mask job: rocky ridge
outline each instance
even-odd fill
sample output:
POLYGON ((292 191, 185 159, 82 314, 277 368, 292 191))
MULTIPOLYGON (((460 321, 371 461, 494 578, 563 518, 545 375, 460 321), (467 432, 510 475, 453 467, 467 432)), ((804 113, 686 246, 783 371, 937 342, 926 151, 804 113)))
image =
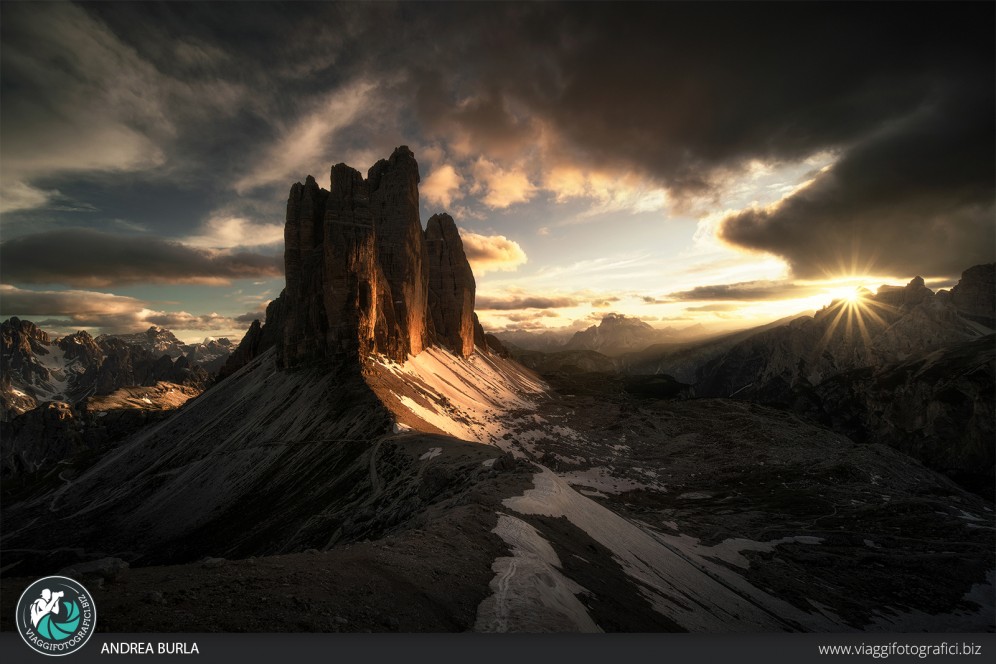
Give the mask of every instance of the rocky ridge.
POLYGON ((208 374, 180 353, 175 360, 166 353, 156 356, 145 347, 128 343, 117 336, 102 336, 96 340, 83 330, 55 340, 31 322, 14 317, 0 324, 0 416, 0 467, 5 478, 49 467, 71 455, 97 448, 131 433, 201 393, 208 382, 208 374))
POLYGON ((14 317, 0 324, 0 366, 2 385, 3 420, 7 421, 48 401, 62 401, 74 406, 88 397, 108 395, 123 387, 156 385, 160 381, 202 389, 208 381, 208 374, 181 353, 174 359, 167 353, 156 355, 143 346, 132 344, 118 337, 105 335, 95 339, 84 330, 55 340, 31 322, 14 317))
POLYGON ((995 264, 970 267, 951 291, 932 292, 918 276, 903 287, 882 287, 876 294, 864 293, 858 303, 835 302, 816 314, 752 336, 700 367, 695 391, 698 396, 723 396, 790 408, 860 442, 885 443, 908 454, 991 500, 996 474, 993 424, 996 376, 996 336, 991 325, 996 318, 992 285, 995 264))
POLYGON ((922 278, 916 277, 904 287, 884 287, 875 294, 864 292, 855 304, 840 299, 810 317, 799 318, 788 324, 754 335, 732 347, 700 369, 695 390, 701 396, 735 396, 772 403, 788 403, 794 390, 817 385, 833 376, 864 367, 878 367, 902 361, 916 354, 935 350, 945 345, 974 340, 996 331, 980 322, 996 318, 991 287, 996 263, 969 268, 952 290, 935 293, 926 287, 922 278))
POLYGON ((117 339, 129 345, 137 346, 157 356, 167 355, 175 359, 188 353, 191 349, 180 340, 169 330, 152 324, 146 331, 128 334, 107 334, 99 335, 96 339, 98 344, 109 339, 117 339))

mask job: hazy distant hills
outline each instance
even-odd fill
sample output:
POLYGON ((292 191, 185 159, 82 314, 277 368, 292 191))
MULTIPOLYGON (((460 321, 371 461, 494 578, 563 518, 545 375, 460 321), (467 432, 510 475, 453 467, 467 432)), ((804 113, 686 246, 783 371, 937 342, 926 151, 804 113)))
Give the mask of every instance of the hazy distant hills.
POLYGON ((127 334, 108 334, 100 335, 95 339, 98 343, 106 339, 115 338, 127 344, 137 346, 157 356, 168 355, 175 359, 187 353, 187 347, 169 330, 153 325, 143 332, 127 334))
POLYGON ((191 364, 196 364, 210 374, 216 374, 238 344, 227 338, 217 338, 209 337, 198 343, 186 344, 180 341, 170 330, 156 326, 152 326, 144 332, 129 334, 100 335, 95 339, 98 343, 105 339, 116 338, 130 345, 137 346, 156 356, 167 355, 174 359, 185 356, 191 364))
POLYGON ((876 294, 867 294, 856 304, 836 301, 810 318, 801 318, 791 323, 761 332, 742 341, 703 367, 696 383, 698 394, 705 396, 737 396, 772 401, 786 397, 793 388, 816 385, 837 374, 866 366, 881 366, 950 344, 973 340, 996 332, 992 326, 996 313, 994 275, 995 264, 974 266, 964 272, 960 281, 951 291, 932 292, 918 276, 903 288, 883 288, 876 294))
MULTIPOLYGON (((614 357, 591 350, 535 351, 512 346, 513 355, 526 365, 548 376, 580 375, 591 372, 670 376, 688 387, 687 393, 700 397, 727 397, 793 409, 859 441, 884 443, 908 453, 986 496, 993 496, 996 383, 996 316, 994 263, 969 267, 951 291, 932 292, 918 276, 903 287, 883 287, 875 294, 864 292, 856 302, 836 301, 812 315, 800 314, 752 329, 694 341, 660 343, 614 357)), ((607 324, 577 334, 571 342, 595 344, 609 339, 646 340, 651 326, 632 319, 613 319, 607 324)))
POLYGON ((837 301, 814 315, 749 337, 700 367, 695 388, 698 396, 723 396, 792 408, 858 440, 888 444, 953 477, 992 499, 996 474, 996 352, 994 263, 966 269, 955 288, 934 293, 917 277, 904 288, 885 288, 854 306, 837 301))
POLYGON ((743 341, 767 330, 783 327, 795 320, 811 315, 804 312, 776 320, 770 323, 734 332, 716 334, 689 341, 674 341, 652 345, 638 351, 623 354, 619 359, 620 368, 628 374, 664 374, 669 375, 686 384, 693 385, 698 381, 700 368, 743 341))
POLYGON ((699 324, 680 329, 668 328, 656 328, 638 318, 609 312, 598 324, 572 334, 554 331, 549 332, 509 331, 494 333, 497 338, 525 350, 546 352, 569 351, 594 351, 609 356, 617 356, 625 353, 643 350, 654 344, 686 341, 704 336, 706 330, 699 324))

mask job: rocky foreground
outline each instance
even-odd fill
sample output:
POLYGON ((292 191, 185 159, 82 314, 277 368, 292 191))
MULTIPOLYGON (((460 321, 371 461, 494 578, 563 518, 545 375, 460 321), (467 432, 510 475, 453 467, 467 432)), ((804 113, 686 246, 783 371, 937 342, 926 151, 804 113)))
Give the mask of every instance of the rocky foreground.
MULTIPOLYGON (((993 628, 993 506, 886 446, 857 444, 782 411, 724 400, 678 402, 637 396, 601 380, 589 385, 582 377, 526 398, 511 419, 470 421, 467 411, 435 402, 436 426, 460 429, 474 424, 497 435, 498 445, 485 445, 397 428, 362 448, 345 473, 287 442, 271 451, 287 463, 297 456, 315 461, 313 473, 297 472, 280 481, 276 464, 263 464, 275 490, 222 514, 217 523, 166 537, 125 569, 89 573, 102 611, 101 629, 112 631, 180 630, 397 631, 798 631, 979 631, 993 628), (274 515, 292 522, 256 524, 267 501, 275 505, 274 515), (171 556, 188 564, 162 566, 171 556), (334 499, 336 483, 349 495, 334 499)), ((179 478, 205 488, 181 499, 182 485, 157 470, 162 488, 145 495, 130 493, 150 523, 111 548, 86 550, 90 557, 121 556, 155 537, 147 528, 190 528, 192 510, 205 498, 206 484, 188 463, 179 478), (177 509, 187 510, 183 519, 166 520, 177 509)), ((2 580, 5 599, 32 580, 31 574, 2 580)), ((75 491, 71 485, 48 506, 59 512, 75 491)), ((411 380, 390 385, 402 395, 416 383, 411 380)))

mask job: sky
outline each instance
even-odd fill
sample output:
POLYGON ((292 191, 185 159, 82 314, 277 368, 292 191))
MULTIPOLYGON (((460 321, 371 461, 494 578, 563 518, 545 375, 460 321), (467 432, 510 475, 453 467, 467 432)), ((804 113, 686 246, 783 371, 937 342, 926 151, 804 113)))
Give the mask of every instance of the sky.
POLYGON ((919 274, 934 289, 952 286, 966 267, 996 259, 993 4, 725 3, 125 3, 4 3, 0 7, 0 314, 31 319, 50 332, 125 332, 163 325, 185 340, 240 335, 282 289, 282 230, 289 187, 310 174, 328 188, 330 166, 341 161, 364 171, 399 145, 410 145, 420 165, 421 219, 445 210, 454 216, 476 273, 478 314, 488 330, 583 329, 609 312, 636 316, 658 327, 740 328, 825 305, 849 289, 904 283, 919 274))

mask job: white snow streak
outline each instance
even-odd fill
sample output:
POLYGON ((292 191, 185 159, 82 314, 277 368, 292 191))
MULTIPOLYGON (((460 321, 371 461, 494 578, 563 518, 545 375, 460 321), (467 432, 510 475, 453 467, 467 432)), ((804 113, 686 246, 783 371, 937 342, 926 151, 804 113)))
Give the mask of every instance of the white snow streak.
POLYGON ((512 556, 497 558, 491 568, 496 574, 490 585, 494 593, 479 605, 475 628, 479 632, 601 632, 576 595, 588 591, 560 573, 561 561, 549 543, 531 526, 520 519, 499 512, 497 526, 492 530, 511 546, 512 556))

